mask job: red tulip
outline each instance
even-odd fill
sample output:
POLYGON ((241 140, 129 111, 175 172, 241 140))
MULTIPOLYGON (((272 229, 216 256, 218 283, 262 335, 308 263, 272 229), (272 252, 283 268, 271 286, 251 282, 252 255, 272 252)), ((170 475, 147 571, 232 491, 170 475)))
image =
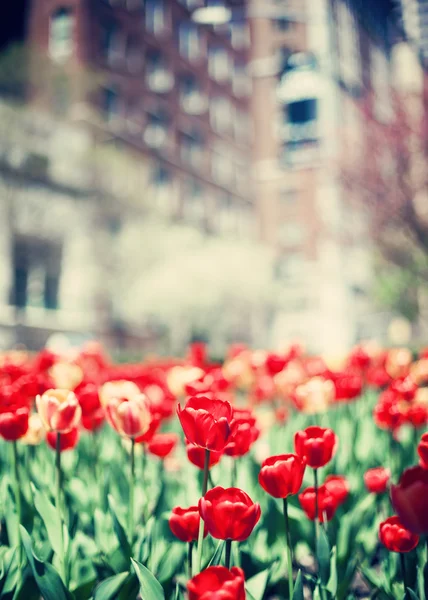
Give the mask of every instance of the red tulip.
POLYGON ((364 475, 364 482, 366 487, 368 491, 372 493, 379 494, 384 493, 388 488, 391 473, 388 468, 380 467, 368 469, 364 475))
POLYGON ((403 421, 403 415, 397 402, 395 394, 391 393, 390 390, 387 390, 379 396, 379 400, 374 410, 373 414, 374 420, 377 426, 382 429, 388 429, 394 431, 402 425, 403 421))
MULTIPOLYGON (((190 462, 197 467, 202 470, 204 469, 205 457, 205 451, 204 449, 189 443, 186 443, 187 456, 190 462)), ((210 451, 209 456, 209 469, 215 465, 219 462, 224 452, 218 452, 210 451)))
MULTIPOLYGON (((74 428, 69 431, 61 434, 60 439, 60 452, 61 452, 73 449, 77 444, 79 440, 79 432, 78 428, 74 428)), ((46 433, 46 441, 50 447, 54 450, 56 450, 56 444, 58 432, 51 431, 46 433)))
POLYGON ((328 491, 332 494, 335 499, 338 506, 344 503, 348 497, 350 490, 350 486, 348 481, 345 476, 335 475, 329 475, 325 480, 324 484, 328 491))
POLYGON ((207 345, 205 342, 201 342, 197 341, 199 342, 194 342, 189 345, 188 354, 188 360, 190 364, 200 367, 206 366, 208 355, 207 349, 207 345))
POLYGON ((394 509, 404 526, 412 532, 416 534, 428 534, 428 512, 427 508, 428 490, 428 471, 420 466, 416 466, 405 470, 402 474, 398 484, 391 486, 391 499, 394 509))
POLYGON ((414 403, 409 405, 407 410, 405 413, 405 421, 412 426, 417 429, 423 427, 427 424, 428 418, 428 409, 425 405, 418 403, 414 403))
MULTIPOLYGON (((177 507, 173 508, 169 521, 169 525, 172 532, 177 538, 184 542, 190 542, 198 540, 198 536, 200 517, 198 506, 191 506, 193 507, 185 508, 177 507)), ((204 536, 205 538, 208 532, 205 526, 204 536)))
POLYGON ((74 393, 68 390, 60 389, 49 389, 42 395, 36 396, 36 403, 38 412, 47 431, 54 431, 64 433, 76 427, 79 423, 82 411, 77 398, 74 393))
POLYGON ((235 457, 242 456, 249 452, 252 445, 258 438, 260 434, 260 430, 257 426, 255 417, 250 410, 233 408, 233 420, 231 424, 231 432, 229 440, 224 450, 224 453, 229 456, 235 457))
POLYGON ((419 542, 419 536, 406 529, 397 515, 390 517, 380 524, 379 529, 379 538, 382 543, 389 551, 393 552, 402 553, 409 552, 417 546, 419 542))
POLYGON ((287 356, 278 355, 278 354, 271 353, 267 355, 265 363, 265 367, 269 375, 273 376, 277 374, 283 370, 289 360, 287 356))
POLYGON ((335 390, 335 395, 336 401, 342 401, 351 400, 359 396, 361 393, 363 385, 363 381, 360 374, 351 372, 334 373, 333 379, 335 390))
POLYGON ((98 391, 98 387, 92 383, 84 383, 74 390, 82 410, 82 423, 85 429, 92 430, 99 428, 104 418, 104 412, 101 403, 98 391))
POLYGON ((262 464, 261 470, 259 474, 259 482, 262 488, 273 497, 278 498, 285 498, 293 494, 297 494, 301 487, 306 465, 305 460, 294 454, 285 454, 267 458, 262 464))
MULTIPOLYGON (((318 519, 320 522, 329 521, 333 518, 338 507, 338 503, 336 498, 324 484, 318 487, 318 519)), ((302 508, 308 518, 313 521, 316 516, 315 512, 316 502, 315 487, 307 487, 298 497, 299 501, 302 508)))
POLYGON ((104 424, 105 420, 105 413, 102 407, 92 412, 87 414, 82 414, 81 422, 84 429, 88 431, 95 431, 99 429, 104 424))
POLYGON ((199 512, 206 525, 208 531, 215 539, 242 541, 248 538, 260 518, 261 512, 259 504, 253 503, 250 497, 243 491, 237 488, 231 488, 225 489, 218 486, 208 491, 205 495, 199 502, 199 512))
POLYGON ((386 386, 391 381, 391 377, 386 371, 384 366, 371 366, 367 371, 366 375, 366 379, 368 384, 375 387, 382 388, 386 386))
POLYGON ((162 420, 159 414, 152 414, 152 418, 148 430, 144 434, 140 435, 135 438, 135 442, 143 444, 150 442, 159 428, 161 424, 162 420))
POLYGON ((189 594, 189 600, 246 600, 245 586, 244 573, 239 567, 234 567, 230 570, 222 566, 212 566, 203 571, 188 582, 187 586, 189 594))
POLYGON ((418 452, 420 459, 420 464, 423 468, 428 469, 428 433, 424 433, 422 436, 418 445, 418 452))
POLYGON ((160 458, 164 458, 172 452, 176 445, 178 441, 178 435, 173 433, 160 433, 154 435, 151 441, 148 443, 147 448, 150 453, 160 458))
POLYGON ((113 398, 109 400, 106 406, 106 416, 109 423, 120 435, 130 438, 136 438, 149 430, 152 417, 149 406, 147 397, 142 393, 131 397, 129 400, 122 398, 113 398))
POLYGON ((28 408, 19 408, 12 412, 8 412, 0 413, 0 436, 9 441, 15 441, 23 437, 27 433, 29 425, 29 412, 28 408))
POLYGON ((306 459, 307 465, 313 468, 318 468, 327 464, 331 459, 336 449, 337 443, 337 437, 331 429, 327 428, 323 428, 316 426, 311 426, 303 431, 296 432, 294 441, 295 445, 296 454, 306 459))
POLYGON ((349 366, 357 368, 362 371, 367 369, 371 363, 371 358, 365 349, 361 346, 355 346, 352 350, 348 358, 348 362, 349 366))
POLYGON ((202 448, 215 451, 223 451, 229 439, 231 431, 231 424, 233 413, 232 408, 229 402, 201 395, 190 397, 182 410, 179 403, 177 412, 185 435, 188 441, 202 448))
POLYGON ((397 394, 399 397, 401 399, 409 402, 414 399, 418 387, 411 377, 409 376, 393 380, 390 386, 390 390, 397 394))

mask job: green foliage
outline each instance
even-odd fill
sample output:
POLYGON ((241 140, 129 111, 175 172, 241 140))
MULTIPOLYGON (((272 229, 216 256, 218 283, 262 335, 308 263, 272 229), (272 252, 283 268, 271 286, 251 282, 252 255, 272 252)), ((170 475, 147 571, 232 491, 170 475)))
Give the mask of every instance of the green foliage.
MULTIPOLYGON (((64 572, 58 513, 52 501, 54 476, 54 453, 44 445, 34 448, 20 446, 23 518, 27 527, 22 528, 23 557, 21 575, 18 579, 17 517, 11 476, 8 471, 9 449, 6 442, 0 442, 0 465, 4 473, 0 486, 2 525, 0 532, 0 598, 11 600, 30 600, 136 600, 140 593, 145 600, 184 600, 187 580, 187 546, 172 536, 168 521, 173 506, 194 506, 200 495, 200 471, 188 462, 183 446, 176 449, 179 471, 168 471, 163 462, 148 454, 144 459, 138 446, 136 456, 135 531, 131 542, 124 527, 127 518, 129 456, 119 437, 107 427, 97 436, 97 456, 95 460, 92 434, 83 432, 78 448, 62 455, 66 512, 64 534, 70 582, 67 589, 59 574, 64 572)), ((367 393, 358 403, 337 405, 316 420, 322 425, 332 427, 339 435, 339 447, 332 462, 320 471, 320 484, 329 473, 346 474, 350 484, 350 496, 327 526, 319 529, 318 542, 315 549, 313 523, 307 519, 295 495, 289 498, 288 508, 294 559, 294 600, 302 600, 305 593, 321 600, 346 600, 357 596, 362 585, 383 600, 403 599, 404 589, 398 560, 378 544, 379 521, 392 513, 387 499, 368 494, 364 486, 363 475, 368 468, 381 465, 392 467, 396 475, 415 461, 414 438, 411 431, 404 430, 391 462, 391 441, 388 433, 377 429, 371 417, 376 395, 367 393)), ((264 492, 258 484, 260 465, 252 452, 238 460, 237 484, 261 504, 262 517, 248 541, 233 545, 232 564, 241 566, 245 573, 248 600, 266 600, 272 597, 289 600, 284 525, 281 503, 264 492)), ((261 440, 271 455, 293 451, 293 433, 309 424, 308 416, 295 413, 287 424, 273 426, 261 440)), ((424 579, 422 554, 414 552, 407 556, 408 585, 420 600, 426 599, 427 575, 424 579)), ((204 541, 203 566, 224 564, 224 543, 208 537, 204 541)), ((225 456, 210 472, 214 484, 230 485, 230 460, 225 456)), ((312 471, 308 467, 302 487, 312 485, 312 471)), ((173 420, 170 430, 179 431, 178 424, 173 420)))

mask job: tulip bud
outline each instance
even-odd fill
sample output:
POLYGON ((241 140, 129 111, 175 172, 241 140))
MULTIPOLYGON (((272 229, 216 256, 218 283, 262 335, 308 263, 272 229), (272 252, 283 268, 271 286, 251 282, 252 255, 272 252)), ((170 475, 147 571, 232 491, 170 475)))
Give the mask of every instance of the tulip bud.
POLYGON ((410 552, 412 550, 419 544, 419 536, 406 529, 397 516, 393 516, 381 523, 379 527, 379 538, 383 545, 390 551, 400 553, 410 552))
POLYGON ((130 381, 124 380, 120 380, 116 381, 110 381, 104 384, 100 389, 99 394, 101 403, 105 408, 111 399, 115 399, 119 398, 129 400, 134 396, 140 393, 138 386, 134 383, 130 381))
POLYGON ((244 573, 239 567, 234 567, 230 570, 222 566, 211 566, 194 577, 188 582, 187 586, 189 593, 189 600, 209 600, 215 598, 226 600, 246 600, 244 573))
POLYGON ((149 430, 152 417, 146 395, 141 393, 132 397, 130 400, 115 398, 110 399, 106 407, 106 417, 112 427, 121 435, 125 437, 134 438, 140 436, 149 430))
POLYGON ((55 431, 61 433, 67 432, 76 427, 79 423, 81 415, 81 408, 74 393, 68 390, 60 389, 50 389, 43 394, 36 397, 36 403, 38 412, 42 420, 43 424, 48 431, 55 431))

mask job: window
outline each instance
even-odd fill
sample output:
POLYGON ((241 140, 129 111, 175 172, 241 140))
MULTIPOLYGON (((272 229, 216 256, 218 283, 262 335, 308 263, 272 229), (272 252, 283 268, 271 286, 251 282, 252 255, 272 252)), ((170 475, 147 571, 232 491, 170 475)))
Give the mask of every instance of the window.
POLYGON ((171 199, 173 195, 173 180, 170 172, 164 165, 160 164, 154 168, 152 175, 152 179, 153 193, 156 205, 160 212, 164 214, 172 213, 173 206, 171 204, 171 199))
POLYGON ((279 18, 275 20, 275 22, 276 28, 280 31, 287 31, 291 28, 292 24, 292 22, 286 18, 279 18))
POLYGON ((215 148, 212 149, 211 156, 211 170, 214 181, 221 184, 228 184, 233 180, 234 174, 234 164, 229 152, 228 147, 222 144, 217 144, 215 148))
POLYGON ((371 82, 374 93, 374 112, 375 116, 379 121, 384 122, 390 121, 393 115, 393 110, 391 98, 390 65, 386 53, 377 47, 373 46, 371 52, 371 82))
POLYGON ((52 59, 58 62, 62 62, 68 59, 73 54, 73 40, 74 18, 72 10, 68 8, 60 8, 52 14, 50 21, 49 46, 49 52, 52 59))
POLYGON ((104 90, 103 106, 105 117, 107 121, 111 122, 115 120, 119 117, 119 96, 117 90, 110 88, 104 90))
POLYGON ((307 98, 284 105, 284 109, 286 113, 285 119, 287 123, 286 128, 286 137, 288 141, 297 143, 317 140, 317 117, 318 101, 314 98, 307 98))
POLYGON ((247 25, 242 23, 234 23, 230 26, 231 32, 231 42, 233 47, 238 50, 241 50, 249 47, 250 43, 250 37, 249 30, 247 25))
POLYGON ((13 283, 11 293, 11 303, 21 309, 31 306, 52 309, 58 308, 58 294, 60 278, 61 249, 55 245, 38 239, 22 238, 16 238, 13 247, 13 283))
POLYGON ((250 140, 252 131, 251 127, 251 123, 246 112, 242 110, 236 110, 233 120, 234 128, 234 132, 236 140, 240 143, 245 144, 250 140))
POLYGON ((146 127, 144 133, 144 141, 149 147, 157 149, 166 146, 168 140, 169 118, 165 111, 159 111, 154 113, 149 113, 146 127))
POLYGON ((338 13, 337 17, 338 23, 339 47, 339 58, 341 77, 346 86, 352 88, 361 85, 361 57, 359 40, 358 35, 358 26, 354 16, 350 9, 344 0, 341 0, 338 4, 338 13))
POLYGON ((217 210, 219 217, 219 230, 224 234, 236 234, 238 226, 238 217, 236 209, 233 204, 232 198, 229 194, 225 194, 219 197, 219 205, 217 210))
POLYGON ((189 22, 180 23, 178 30, 179 42, 179 49, 181 56, 182 56, 189 61, 197 60, 200 56, 201 52, 199 31, 196 25, 189 22))
POLYGON ((193 74, 185 74, 180 77, 179 87, 180 95, 180 102, 183 109, 190 114, 202 114, 207 108, 207 99, 206 95, 202 93, 198 80, 193 74))
POLYGON ((235 63, 233 81, 233 91, 236 96, 248 96, 251 92, 251 80, 247 72, 245 63, 235 63))
POLYGON ((140 48, 139 41, 137 37, 129 36, 128 38, 126 52, 126 58, 128 70, 132 73, 137 73, 142 67, 143 62, 142 49, 140 48))
POLYGON ((194 167, 200 167, 203 161, 204 151, 204 146, 202 137, 197 131, 192 133, 181 133, 180 138, 180 154, 182 162, 186 163, 194 167))
POLYGON ((164 30, 165 26, 165 6, 163 0, 146 0, 145 9, 145 25, 147 30, 152 33, 156 35, 160 33, 164 30))
POLYGON ((160 93, 165 93, 171 90, 174 84, 174 79, 173 75, 168 67, 165 57, 159 50, 149 50, 146 56, 146 77, 150 88, 154 91, 160 93))
POLYGON ((144 8, 144 0, 126 0, 126 8, 130 11, 142 9, 144 8))
POLYGON ((232 128, 232 106, 230 102, 227 98, 219 96, 220 97, 212 98, 210 105, 210 122, 213 129, 220 133, 227 133, 232 128))
POLYGON ((229 79, 231 75, 231 64, 229 55, 225 48, 221 47, 210 47, 208 54, 208 67, 209 73, 211 77, 218 81, 224 81, 229 79))
POLYGON ((179 0, 180 3, 184 6, 191 10, 192 10, 203 5, 203 0, 179 0))
POLYGON ((200 183, 195 180, 191 180, 186 186, 183 204, 183 215, 185 219, 192 223, 200 225, 204 221, 206 214, 203 189, 200 183))
POLYGON ((111 23, 104 24, 102 28, 101 45, 102 55, 111 65, 122 58, 124 53, 124 39, 120 32, 116 23, 110 22, 111 23))
POLYGON ((51 82, 52 86, 52 93, 53 107, 56 114, 61 116, 65 116, 70 106, 70 81, 68 77, 62 72, 53 75, 51 82))
POLYGON ((287 47, 284 47, 284 46, 279 49, 277 57, 279 71, 279 75, 281 76, 290 68, 289 61, 292 54, 291 50, 287 47))

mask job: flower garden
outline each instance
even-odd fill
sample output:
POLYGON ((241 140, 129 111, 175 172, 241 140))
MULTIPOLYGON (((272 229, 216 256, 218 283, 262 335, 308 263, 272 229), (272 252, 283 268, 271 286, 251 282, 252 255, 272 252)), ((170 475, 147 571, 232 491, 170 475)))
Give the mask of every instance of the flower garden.
POLYGON ((320 600, 364 598, 423 600, 428 597, 427 538, 428 524, 428 351, 415 354, 404 348, 383 350, 369 344, 355 348, 336 364, 292 346, 280 353, 252 350, 240 345, 231 346, 222 364, 210 362, 204 344, 192 344, 185 359, 149 359, 138 364, 114 364, 97 343, 91 343, 71 354, 57 355, 45 349, 35 356, 13 350, 0 356, 0 461, 1 467, 0 598, 18 600, 260 600, 316 598, 320 600))

